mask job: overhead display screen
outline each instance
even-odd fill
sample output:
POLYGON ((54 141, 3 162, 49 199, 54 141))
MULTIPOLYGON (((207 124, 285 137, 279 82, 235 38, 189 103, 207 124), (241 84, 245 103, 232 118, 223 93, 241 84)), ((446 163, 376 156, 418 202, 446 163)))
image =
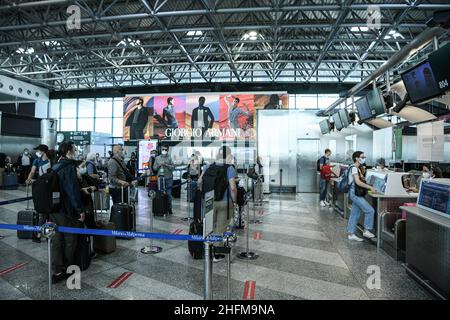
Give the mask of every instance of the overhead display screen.
POLYGON ((450 65, 449 61, 450 53, 450 42, 438 50, 430 54, 428 58, 431 67, 437 83, 439 89, 447 92, 450 88, 449 84, 450 80, 450 65))
POLYGON ((427 60, 402 74, 402 78, 406 89, 409 95, 412 104, 423 102, 428 100, 434 97, 442 95, 442 92, 439 88, 432 69, 430 64, 427 60))
POLYGON ((364 121, 373 118, 371 110, 368 104, 367 98, 365 97, 364 97, 359 100, 355 102, 359 117, 361 121, 364 121))
POLYGON ((322 134, 326 134, 330 132, 330 124, 328 119, 327 119, 325 120, 324 120, 320 122, 319 123, 320 129, 322 133, 322 134))
POLYGON ((338 112, 336 112, 332 115, 334 122, 334 124, 336 129, 339 130, 343 129, 343 125, 338 112))
POLYGON ((343 126, 344 128, 349 126, 351 122, 351 120, 348 111, 345 109, 340 109, 339 111, 339 115, 343 126))
POLYGON ((366 97, 367 98, 367 102, 371 111, 372 115, 373 116, 377 116, 385 113, 385 106, 384 99, 383 99, 381 91, 377 88, 376 89, 369 91, 369 92, 366 97))

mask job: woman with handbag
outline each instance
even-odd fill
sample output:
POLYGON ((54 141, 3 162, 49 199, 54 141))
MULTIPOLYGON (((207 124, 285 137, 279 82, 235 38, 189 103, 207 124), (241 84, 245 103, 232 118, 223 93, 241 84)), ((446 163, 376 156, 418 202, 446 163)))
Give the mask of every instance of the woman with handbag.
POLYGON ((350 187, 348 194, 352 202, 352 208, 347 227, 348 239, 351 240, 361 242, 363 239, 355 235, 358 221, 362 212, 365 216, 364 223, 364 228, 363 237, 370 239, 375 237, 375 235, 369 231, 373 229, 374 219, 374 208, 366 201, 365 196, 369 189, 372 193, 376 193, 376 189, 365 182, 362 170, 366 157, 362 151, 357 151, 353 153, 352 157, 354 164, 350 166, 349 170, 351 170, 348 178, 350 187))

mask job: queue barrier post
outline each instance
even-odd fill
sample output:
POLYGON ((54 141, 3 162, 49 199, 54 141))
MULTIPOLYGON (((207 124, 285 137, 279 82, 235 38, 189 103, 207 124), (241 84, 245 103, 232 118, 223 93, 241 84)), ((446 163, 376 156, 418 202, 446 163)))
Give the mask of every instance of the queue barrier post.
MULTIPOLYGON (((155 254, 159 253, 163 250, 162 247, 157 246, 153 245, 153 238, 151 238, 150 241, 150 245, 145 247, 141 249, 141 253, 144 254, 155 254)), ((154 229, 153 220, 154 222, 153 212, 150 212, 150 232, 153 233, 153 227, 154 229)), ((151 195, 152 201, 155 196, 155 193, 152 193, 151 195)))
POLYGON ((45 238, 47 238, 48 260, 48 286, 49 300, 52 300, 52 263, 51 248, 51 244, 52 240, 55 235, 56 231, 56 224, 52 223, 47 223, 43 225, 42 224, 41 232, 41 236, 45 238))

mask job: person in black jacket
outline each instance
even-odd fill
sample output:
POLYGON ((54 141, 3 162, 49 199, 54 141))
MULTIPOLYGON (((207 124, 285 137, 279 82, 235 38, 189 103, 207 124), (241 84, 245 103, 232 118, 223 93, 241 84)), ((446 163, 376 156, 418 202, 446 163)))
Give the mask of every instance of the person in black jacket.
POLYGON ((130 127, 130 140, 144 139, 144 134, 143 130, 144 130, 147 124, 148 120, 148 108, 143 108, 143 99, 139 97, 136 101, 136 106, 135 110, 131 113, 126 122, 125 126, 130 127))
MULTIPOLYGON (((76 147, 72 141, 60 143, 58 150, 60 157, 56 164, 52 168, 58 175, 60 191, 60 207, 59 211, 49 215, 50 221, 54 222, 57 226, 74 227, 80 227, 80 223, 84 221, 85 215, 81 194, 81 188, 77 172, 77 162, 75 161, 76 153, 76 147)), ((53 259, 53 271, 52 282, 56 283, 66 279, 69 275, 66 274, 67 267, 74 264, 74 256, 77 243, 77 236, 74 234, 57 232, 51 243, 51 251, 53 259)))
POLYGON ((215 121, 214 115, 213 114, 210 109, 210 108, 204 106, 204 105, 206 101, 205 97, 201 96, 199 99, 199 106, 193 109, 192 113, 191 122, 191 128, 194 129, 198 128, 202 128, 202 137, 207 130, 212 128, 215 121))

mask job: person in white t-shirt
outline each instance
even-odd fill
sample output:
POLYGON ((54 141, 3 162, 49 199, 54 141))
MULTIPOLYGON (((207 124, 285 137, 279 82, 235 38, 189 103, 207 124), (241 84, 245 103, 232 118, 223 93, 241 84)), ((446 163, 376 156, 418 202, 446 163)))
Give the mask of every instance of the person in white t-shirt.
POLYGON ((366 157, 362 151, 357 151, 353 153, 352 157, 354 164, 350 166, 351 171, 348 178, 350 187, 348 194, 352 202, 352 208, 347 227, 348 239, 355 241, 363 241, 363 239, 355 235, 359 218, 362 212, 365 216, 363 237, 370 239, 376 236, 369 230, 373 229, 375 209, 366 201, 365 196, 357 195, 355 191, 356 187, 369 190, 373 193, 376 193, 376 189, 366 183, 365 183, 363 174, 360 168, 364 165, 366 157))

